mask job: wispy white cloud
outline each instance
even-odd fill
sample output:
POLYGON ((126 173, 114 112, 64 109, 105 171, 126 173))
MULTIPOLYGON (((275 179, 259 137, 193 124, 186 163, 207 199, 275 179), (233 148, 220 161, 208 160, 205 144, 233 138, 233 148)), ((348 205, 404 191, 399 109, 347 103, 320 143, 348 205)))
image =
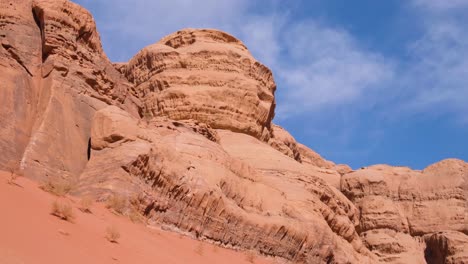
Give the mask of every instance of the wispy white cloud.
POLYGON ((393 69, 390 61, 376 53, 362 48, 350 34, 344 30, 327 27, 314 21, 310 20, 291 25, 282 40, 287 51, 287 58, 284 69, 278 72, 287 89, 285 97, 286 103, 280 110, 284 115, 295 114, 307 111, 322 111, 332 107, 343 106, 347 107, 351 104, 363 104, 365 98, 370 98, 377 92, 384 87, 382 84, 391 79, 393 75, 393 69))
POLYGON ((264 64, 272 68, 279 66, 279 59, 282 49, 283 49, 280 37, 283 26, 287 19, 287 17, 276 14, 259 16, 255 15, 251 16, 247 16, 244 20, 243 25, 240 25, 240 31, 238 35, 246 44, 251 52, 264 64))
POLYGON ((468 1, 466 0, 413 0, 412 3, 414 5, 418 8, 421 8, 438 12, 442 11, 446 11, 456 9, 464 8, 468 7, 468 1))
POLYGON ((187 27, 198 28, 218 28, 229 32, 238 31, 237 20, 242 18, 250 4, 248 0, 206 0, 202 1, 184 0, 158 1, 136 0, 72 0, 75 2, 89 8, 94 13, 106 52, 115 60, 122 61, 127 60, 140 49, 147 45, 151 44, 168 34, 187 27))
POLYGON ((420 8, 415 11, 423 25, 423 32, 421 36, 409 45, 408 51, 410 58, 405 67, 405 71, 400 74, 404 81, 402 85, 407 89, 406 93, 407 97, 401 104, 404 110, 427 115, 433 115, 448 114, 453 117, 464 122, 468 122, 468 32, 465 26, 468 22, 468 16, 459 16, 460 12, 468 12, 468 0, 442 1, 432 0, 426 1, 414 0, 414 5, 420 8))
POLYGON ((420 22, 423 32, 408 45, 407 57, 390 57, 365 47, 356 36, 342 28, 327 25, 311 18, 304 20, 293 16, 277 1, 262 1, 262 12, 258 12, 256 2, 245 0, 210 0, 202 1, 180 0, 164 1, 126 0, 76 0, 77 2, 94 8, 106 50, 116 60, 126 60, 144 46, 154 42, 165 35, 185 27, 205 27, 222 29, 242 39, 256 57, 273 70, 278 86, 278 118, 293 118, 298 115, 312 115, 329 111, 350 111, 368 109, 385 112, 396 117, 423 113, 427 115, 445 113, 468 118, 468 34, 465 26, 468 22, 460 13, 468 10, 468 0, 413 0, 405 8, 413 8, 414 21, 420 22))
POLYGON ((292 3, 303 5, 304 1, 290 1, 270 0, 260 1, 238 0, 206 0, 202 1, 184 0, 112 0, 71 0, 84 5, 94 13, 102 37, 105 50, 113 60, 123 61, 127 60, 145 46, 155 42, 166 35, 186 27, 222 29, 241 39, 259 61, 271 68, 278 86, 276 122, 285 125, 300 140, 335 161, 364 165, 375 156, 383 148, 385 153, 393 151, 394 158, 401 155, 392 146, 397 145, 401 149, 421 148, 409 143, 419 136, 418 131, 409 131, 409 140, 402 143, 401 138, 392 139, 395 130, 406 136, 406 130, 417 130, 418 125, 410 126, 423 115, 431 121, 440 115, 464 122, 460 128, 465 130, 468 123, 468 20, 468 0, 412 0, 399 2, 404 17, 395 18, 411 24, 410 29, 402 27, 394 29, 402 32, 385 32, 401 41, 391 41, 399 46, 393 54, 387 53, 376 44, 369 49, 362 40, 363 35, 354 35, 342 21, 331 21, 327 18, 299 17, 292 3), (387 142, 387 146, 382 146, 382 142, 387 142))

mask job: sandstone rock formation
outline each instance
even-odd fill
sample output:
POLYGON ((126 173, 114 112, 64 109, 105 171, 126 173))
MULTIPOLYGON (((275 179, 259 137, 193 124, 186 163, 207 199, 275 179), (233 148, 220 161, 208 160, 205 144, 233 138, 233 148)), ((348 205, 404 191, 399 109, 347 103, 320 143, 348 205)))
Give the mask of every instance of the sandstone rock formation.
POLYGON ((283 128, 277 125, 272 124, 270 132, 270 137, 268 140, 268 144, 272 147, 284 154, 292 158, 301 163, 306 164, 325 169, 330 169, 335 171, 341 175, 351 172, 352 170, 348 165, 342 164, 334 164, 333 162, 326 160, 316 152, 304 145, 297 142, 292 135, 283 128))
MULTIPOLYGON (((468 213, 467 209, 468 199, 468 164, 460 160, 448 159, 432 165, 421 171, 414 171, 405 167, 392 167, 385 165, 376 165, 344 175, 341 180, 341 190, 360 210, 360 223, 358 230, 370 249, 380 253, 376 254, 384 261, 395 261, 404 262, 408 260, 407 255, 420 256, 413 263, 425 263, 421 242, 424 236, 449 230, 460 232, 455 236, 468 238, 468 213)), ((439 239, 432 239, 432 248, 439 239)))
POLYGON ((363 245, 355 229, 358 213, 355 207, 336 189, 319 178, 329 176, 318 168, 312 173, 306 168, 294 167, 301 164, 277 151, 255 138, 245 134, 222 130, 214 131, 220 137, 220 144, 175 121, 163 120, 140 122, 121 109, 111 106, 96 112, 92 132, 92 157, 81 177, 76 194, 106 196, 110 190, 132 198, 131 202, 137 205, 139 209, 152 223, 161 224, 167 228, 188 232, 202 239, 206 239, 232 247, 255 249, 267 255, 278 256, 300 262, 314 263, 326 259, 340 263, 348 261, 359 263, 372 262, 373 256, 363 245))
POLYGON ((461 233, 452 231, 446 232, 439 232, 431 235, 427 235, 426 238, 427 247, 425 251, 426 257, 428 264, 439 263, 468 263, 468 255, 467 251, 468 245, 468 236, 461 233))
POLYGON ((16 1, 0 0, 0 78, 3 84, 0 94, 0 147, 3 151, 0 161, 0 170, 12 160, 20 160, 23 174, 36 180, 64 178, 75 183, 74 195, 92 196, 101 201, 115 195, 126 197, 128 214, 134 209, 145 216, 149 224, 157 225, 229 247, 252 250, 300 263, 466 263, 468 226, 468 164, 460 160, 446 160, 430 166, 423 171, 414 171, 408 168, 378 165, 355 171, 345 165, 337 165, 295 140, 285 129, 273 124, 276 88, 271 71, 253 58, 241 41, 222 31, 188 29, 177 32, 142 50, 127 63, 112 64, 103 52, 93 19, 86 10, 66 0, 34 0, 16 1))
POLYGON ((276 88, 271 71, 266 67, 254 59, 242 42, 224 32, 213 30, 200 30, 186 29, 170 35, 164 38, 157 43, 145 48, 141 51, 125 65, 120 65, 119 69, 134 84, 139 96, 143 101, 145 114, 152 116, 166 116, 175 120, 195 119, 205 123, 214 128, 227 129, 249 134, 259 138, 268 137, 270 125, 274 115, 274 93, 276 88))
POLYGON ((87 163, 87 149, 91 128, 90 124, 95 111, 109 104, 121 105, 134 115, 138 115, 137 99, 131 96, 132 89, 128 83, 113 67, 103 52, 98 34, 92 17, 86 10, 77 5, 65 0, 13 1, 1 0, 2 24, 0 37, 2 44, 1 55, 2 79, 6 87, 2 87, 1 122, 0 134, 2 139, 0 144, 5 153, 0 160, 0 164, 4 166, 11 159, 21 160, 21 168, 31 177, 38 179, 48 176, 77 178, 87 163))
POLYGON ((277 125, 273 125, 271 129, 271 134, 270 132, 271 137, 268 142, 272 147, 286 155, 296 160, 297 161, 302 162, 302 156, 299 150, 299 146, 293 136, 289 134, 286 130, 281 127, 277 125))
POLYGON ((40 72, 41 58, 41 34, 38 26, 37 26, 31 11, 31 1, 1 1, 0 2, 0 52, 1 92, 0 101, 0 148, 3 152, 0 156, 0 166, 4 167, 11 160, 20 160, 24 150, 28 144, 36 109, 38 93, 35 87, 35 83, 40 72))

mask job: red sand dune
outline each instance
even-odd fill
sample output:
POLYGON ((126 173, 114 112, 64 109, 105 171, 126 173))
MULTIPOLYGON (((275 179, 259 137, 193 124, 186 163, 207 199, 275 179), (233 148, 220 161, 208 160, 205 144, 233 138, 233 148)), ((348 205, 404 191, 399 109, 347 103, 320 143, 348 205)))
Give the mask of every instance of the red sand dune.
MULTIPOLYGON (((161 230, 150 229, 143 225, 131 222, 128 218, 116 215, 107 210, 103 204, 95 203, 92 208, 93 214, 82 213, 77 207, 79 202, 72 197, 60 198, 41 190, 37 184, 23 177, 16 180, 17 185, 8 184, 9 174, 5 172, 0 172, 0 210, 2 214, 0 218, 0 264, 17 264, 66 263, 70 264, 77 263, 191 263, 249 263, 246 253, 223 248, 207 243, 197 241, 185 236, 161 230), (52 203, 56 200, 73 203, 74 220, 72 224, 50 214, 52 203), (115 226, 119 231, 121 235, 118 243, 110 243, 105 237, 108 226, 115 226)), ((253 263, 270 263, 273 261, 256 256, 253 263)))

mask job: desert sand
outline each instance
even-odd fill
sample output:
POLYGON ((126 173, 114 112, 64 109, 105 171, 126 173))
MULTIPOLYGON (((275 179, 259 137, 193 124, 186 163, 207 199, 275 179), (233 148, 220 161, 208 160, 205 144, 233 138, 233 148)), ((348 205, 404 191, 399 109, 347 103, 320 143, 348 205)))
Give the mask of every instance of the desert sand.
MULTIPOLYGON (((10 173, 0 171, 0 208, 3 212, 0 218, 0 264, 25 264, 100 263, 228 263, 252 263, 248 253, 235 251, 195 240, 189 237, 157 228, 150 228, 141 223, 134 223, 129 218, 113 213, 107 209, 103 203, 96 203, 91 206, 92 213, 86 213, 79 210, 79 199, 72 197, 58 197, 40 189, 37 183, 22 177, 15 180, 15 184, 8 184, 10 173), (57 200, 64 203, 70 203, 73 208, 74 217, 73 222, 63 220, 51 214, 52 203, 57 200), (111 243, 106 238, 108 227, 115 227, 121 235, 117 243, 111 243)), ((268 260, 260 256, 254 256, 254 263, 275 263, 273 259, 268 260)))

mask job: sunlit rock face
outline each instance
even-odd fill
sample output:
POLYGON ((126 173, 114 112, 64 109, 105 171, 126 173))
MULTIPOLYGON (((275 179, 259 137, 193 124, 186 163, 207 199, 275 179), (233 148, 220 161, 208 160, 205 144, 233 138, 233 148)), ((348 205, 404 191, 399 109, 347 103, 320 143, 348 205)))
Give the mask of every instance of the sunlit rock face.
POLYGON ((205 123, 214 128, 227 129, 252 135, 258 138, 267 137, 274 114, 275 105, 274 94, 276 87, 271 71, 252 57, 250 53, 242 42, 228 34, 217 30, 205 30, 185 29, 165 37, 157 43, 145 48, 120 69, 134 85, 144 103, 147 115, 154 116, 166 116, 175 120, 183 120, 194 119, 205 123))
MULTIPOLYGON (((448 263, 441 261, 430 262, 434 256, 427 258, 427 254, 423 254, 427 242, 430 251, 434 254, 457 255, 457 259, 464 254, 459 247, 454 246, 451 253, 448 249, 440 248, 436 250, 437 245, 442 245, 447 241, 453 241, 456 245, 460 241, 467 241, 468 227, 468 215, 467 211, 468 197, 468 163, 455 159, 447 159, 429 166, 421 171, 412 170, 406 167, 394 167, 386 165, 375 165, 344 175, 341 179, 341 190, 360 210, 360 223, 358 229, 366 245, 374 251, 385 262, 393 261, 419 263, 448 263), (435 236, 431 234, 440 234, 435 236)), ((446 257, 436 256, 442 260, 446 257)), ((464 263, 462 262, 447 262, 451 263, 464 263)))
POLYGON ((64 0, 53 0, 15 1, 1 0, 0 11, 0 77, 2 82, 0 101, 0 146, 3 152, 0 158, 0 166, 5 167, 13 160, 29 177, 42 180, 49 177, 72 178, 77 179, 88 161, 87 150, 90 138, 91 122, 96 111, 110 104, 118 105, 135 116, 139 115, 138 100, 132 94, 131 85, 113 66, 103 52, 99 36, 93 18, 89 12, 77 4, 64 0))

